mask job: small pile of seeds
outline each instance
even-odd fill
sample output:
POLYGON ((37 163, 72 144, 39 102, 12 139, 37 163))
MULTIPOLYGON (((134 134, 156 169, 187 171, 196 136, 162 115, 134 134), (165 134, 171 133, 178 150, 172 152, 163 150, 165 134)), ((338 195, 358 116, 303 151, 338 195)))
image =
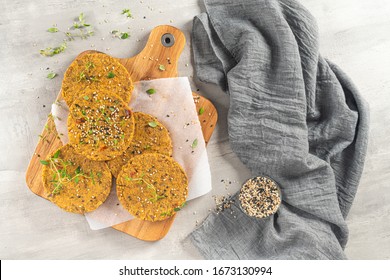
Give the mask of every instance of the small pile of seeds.
POLYGON ((229 196, 219 196, 221 197, 214 196, 214 199, 216 206, 215 210, 217 214, 224 211, 224 210, 229 209, 231 208, 232 204, 234 204, 235 201, 232 199, 231 195, 227 195, 229 196))
POLYGON ((272 180, 266 177, 255 177, 245 182, 240 191, 239 198, 241 205, 241 207, 248 216, 259 218, 264 218, 269 216, 275 214, 279 207, 281 203, 281 199, 280 192, 278 185, 272 180))

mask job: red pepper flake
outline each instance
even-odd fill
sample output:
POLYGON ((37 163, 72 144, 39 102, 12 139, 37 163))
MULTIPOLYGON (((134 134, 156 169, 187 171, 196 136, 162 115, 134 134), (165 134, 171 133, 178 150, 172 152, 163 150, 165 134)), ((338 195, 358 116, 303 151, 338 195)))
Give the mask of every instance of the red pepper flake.
POLYGON ((79 124, 81 124, 85 122, 86 120, 83 118, 79 119, 76 119, 76 123, 79 124))

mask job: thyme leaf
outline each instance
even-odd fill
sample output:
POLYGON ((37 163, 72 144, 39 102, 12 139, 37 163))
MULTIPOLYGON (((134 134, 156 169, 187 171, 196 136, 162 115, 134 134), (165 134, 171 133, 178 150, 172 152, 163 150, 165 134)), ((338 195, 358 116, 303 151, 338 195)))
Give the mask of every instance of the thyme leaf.
POLYGON ((53 72, 50 72, 47 76, 48 79, 52 79, 57 76, 57 74, 53 72))
POLYGON ((55 33, 59 31, 58 28, 54 27, 52 27, 46 30, 51 33, 55 33))
POLYGON ((152 88, 149 89, 145 92, 150 95, 154 94, 155 92, 156 94, 156 90, 152 88))
POLYGON ((60 150, 57 150, 54 154, 52 158, 54 159, 58 158, 60 154, 60 150))
POLYGON ((198 143, 198 139, 196 139, 198 138, 194 139, 193 143, 191 144, 191 148, 194 149, 197 147, 198 143))
POLYGON ((127 32, 123 32, 123 34, 122 32, 120 37, 121 39, 125 39, 129 38, 129 34, 127 32))
POLYGON ((174 209, 175 212, 177 212, 181 210, 185 205, 186 207, 187 202, 183 202, 181 205, 175 208, 174 209))
POLYGON ((121 14, 123 15, 123 14, 127 16, 129 18, 133 18, 132 14, 130 10, 131 9, 123 9, 121 14))
POLYGON ((64 52, 67 47, 66 41, 59 46, 52 48, 53 47, 49 47, 45 49, 40 50, 40 54, 43 56, 51 57, 53 56, 61 53, 64 52))
POLYGON ((113 38, 126 39, 130 37, 130 34, 126 32, 121 32, 117 30, 113 30, 109 33, 111 33, 113 38))
POLYGON ((154 121, 152 121, 148 123, 149 126, 153 128, 157 127, 157 123, 154 121))

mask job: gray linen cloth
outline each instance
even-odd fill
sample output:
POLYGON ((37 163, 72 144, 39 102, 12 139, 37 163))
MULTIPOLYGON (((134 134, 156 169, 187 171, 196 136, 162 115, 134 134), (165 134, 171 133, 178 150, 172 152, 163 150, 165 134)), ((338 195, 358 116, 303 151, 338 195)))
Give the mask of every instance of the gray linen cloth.
POLYGON ((282 190, 283 202, 277 214, 265 220, 260 220, 246 216, 238 207, 237 193, 233 207, 236 217, 228 211, 210 214, 202 224, 188 237, 206 259, 346 259, 344 250, 348 237, 348 229, 345 220, 354 198, 362 172, 366 151, 368 135, 368 107, 348 77, 335 65, 320 55, 316 22, 310 13, 295 0, 205 0, 206 12, 194 18, 192 41, 196 74, 201 81, 219 84, 230 94, 230 105, 228 117, 228 132, 232 148, 254 176, 266 175, 278 182, 282 190))

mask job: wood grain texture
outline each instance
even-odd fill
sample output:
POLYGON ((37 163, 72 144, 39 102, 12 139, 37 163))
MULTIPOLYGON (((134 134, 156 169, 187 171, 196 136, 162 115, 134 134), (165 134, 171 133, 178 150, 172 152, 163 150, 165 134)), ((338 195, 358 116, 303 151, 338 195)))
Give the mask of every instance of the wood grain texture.
MULTIPOLYGON (((129 72, 134 82, 142 80, 148 80, 152 79, 174 77, 178 76, 177 66, 180 55, 185 45, 185 36, 179 29, 166 25, 162 25, 153 29, 151 33, 144 49, 137 55, 133 57, 125 59, 118 59, 126 68, 129 72), (175 43, 170 47, 166 47, 161 44, 161 36, 168 33, 174 35, 175 43)), ((54 124, 53 118, 50 114, 40 137, 41 138, 30 161, 26 174, 26 182, 31 191, 41 197, 46 198, 41 177, 42 167, 39 160, 44 159, 62 145, 54 124)), ((149 222, 136 219, 113 226, 117 230, 133 236, 142 240, 151 241, 155 241, 164 237, 168 232, 175 218, 175 215, 166 220, 157 222, 149 222)), ((206 144, 209 140, 215 127, 218 117, 216 109, 210 101, 194 92, 193 97, 198 112, 201 107, 205 110, 199 117, 203 134, 206 144)), ((95 51, 85 51, 78 56, 80 56, 95 51)), ((62 99, 61 92, 58 95, 57 100, 62 99)))

